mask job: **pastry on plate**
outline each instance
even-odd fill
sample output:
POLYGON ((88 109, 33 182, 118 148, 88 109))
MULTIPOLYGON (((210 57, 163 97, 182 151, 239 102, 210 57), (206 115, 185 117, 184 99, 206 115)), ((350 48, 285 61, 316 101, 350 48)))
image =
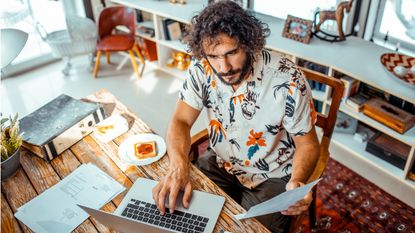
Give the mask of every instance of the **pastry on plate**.
POLYGON ((97 130, 100 134, 106 134, 107 131, 112 129, 115 127, 112 125, 105 125, 103 126, 96 126, 97 130))
POLYGON ((150 141, 148 142, 143 142, 135 143, 134 146, 134 155, 135 155, 137 159, 144 159, 148 158, 155 157, 157 156, 156 145, 155 141, 150 141))

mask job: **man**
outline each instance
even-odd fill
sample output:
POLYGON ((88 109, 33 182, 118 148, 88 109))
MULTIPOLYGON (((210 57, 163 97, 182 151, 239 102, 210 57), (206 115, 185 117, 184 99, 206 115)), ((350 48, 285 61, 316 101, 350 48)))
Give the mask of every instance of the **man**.
MULTIPOLYGON (((153 197, 161 213, 166 212, 164 207, 166 196, 170 199, 170 212, 174 212, 174 204, 180 190, 184 190, 183 205, 187 208, 191 197, 192 185, 189 178, 190 129, 204 107, 210 121, 208 128, 211 149, 197 161, 198 167, 210 178, 246 209, 271 198, 285 191, 303 185, 312 171, 318 158, 319 145, 314 128, 315 117, 310 88, 302 73, 290 60, 280 57, 275 53, 264 49, 265 38, 269 33, 268 25, 262 23, 231 1, 221 1, 210 5, 192 19, 192 24, 186 37, 186 41, 193 55, 197 60, 190 65, 188 77, 184 83, 176 109, 168 128, 167 139, 170 168, 168 173, 153 190, 153 197)), ((281 213, 276 213, 258 217, 261 222, 274 232, 288 231, 290 224, 290 215, 297 215, 307 209, 312 197, 310 192, 305 198, 281 213)))

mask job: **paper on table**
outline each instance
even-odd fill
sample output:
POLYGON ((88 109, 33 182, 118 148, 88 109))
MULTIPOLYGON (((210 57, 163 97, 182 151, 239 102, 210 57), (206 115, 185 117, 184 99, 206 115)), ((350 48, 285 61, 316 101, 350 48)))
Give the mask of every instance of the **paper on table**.
POLYGON ((19 208, 15 216, 35 232, 70 232, 90 216, 75 204, 81 204, 90 206, 94 208, 100 208, 117 195, 126 189, 111 177, 92 164, 83 164, 69 175, 57 184, 44 192, 19 208))
POLYGON ((251 207, 247 213, 239 214, 233 216, 239 220, 268 214, 282 211, 288 209, 288 207, 300 200, 304 198, 304 197, 321 179, 312 182, 308 184, 298 188, 284 192, 275 197, 271 199, 251 207))
POLYGON ((128 131, 128 123, 126 119, 120 115, 113 115, 98 123, 94 128, 94 136, 99 140, 105 143, 106 143, 116 138, 125 132, 128 131))

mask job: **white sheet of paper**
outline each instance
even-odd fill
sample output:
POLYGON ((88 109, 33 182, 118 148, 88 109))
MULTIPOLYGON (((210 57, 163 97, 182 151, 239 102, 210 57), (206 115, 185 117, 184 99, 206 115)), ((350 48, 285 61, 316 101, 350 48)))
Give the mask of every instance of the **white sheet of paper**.
POLYGON ((126 119, 120 115, 113 115, 98 123, 94 128, 94 136, 99 140, 105 143, 106 143, 116 138, 125 132, 128 131, 128 123, 126 119), (100 127, 104 127, 103 130, 99 131, 98 128, 100 127), (107 127, 109 128, 104 128, 107 127))
POLYGON ((304 198, 304 197, 321 179, 312 182, 308 184, 298 188, 284 192, 275 197, 270 199, 266 201, 251 207, 247 213, 239 214, 233 216, 239 220, 259 216, 268 214, 282 211, 288 209, 288 207, 300 200, 304 198))
POLYGON ((14 216, 24 223, 35 232, 55 232, 59 233, 70 232, 87 219, 89 215, 75 204, 80 204, 90 206, 94 208, 100 208, 120 193, 126 189, 111 177, 94 165, 90 164, 83 164, 60 182, 33 199, 18 209, 14 216))

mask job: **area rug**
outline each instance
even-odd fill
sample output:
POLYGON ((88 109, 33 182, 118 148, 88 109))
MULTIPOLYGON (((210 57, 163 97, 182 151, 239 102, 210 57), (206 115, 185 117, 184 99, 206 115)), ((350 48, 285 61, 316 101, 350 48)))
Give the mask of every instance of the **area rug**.
MULTIPOLYGON (((382 190, 377 186, 352 171, 334 160, 330 159, 328 166, 323 176, 323 180, 318 184, 317 201, 317 224, 316 228, 310 231, 308 221, 308 217, 302 218, 302 224, 298 232, 341 232, 347 233, 362 232, 415 232, 415 210, 382 190)), ((415 193, 412 197, 415 198, 415 193)))

